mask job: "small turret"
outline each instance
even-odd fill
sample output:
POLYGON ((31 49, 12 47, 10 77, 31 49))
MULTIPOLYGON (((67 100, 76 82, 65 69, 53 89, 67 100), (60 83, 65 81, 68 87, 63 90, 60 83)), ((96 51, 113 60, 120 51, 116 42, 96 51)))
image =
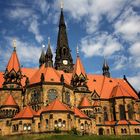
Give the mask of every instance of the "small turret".
POLYGON ((39 61, 39 67, 41 67, 45 62, 45 55, 44 51, 45 45, 42 45, 42 50, 41 55, 39 61))
POLYGON ((16 40, 13 40, 13 47, 14 49, 12 54, 10 58, 4 74, 4 80, 5 78, 3 85, 5 87, 10 87, 11 83, 13 88, 17 87, 21 87, 21 83, 22 75, 19 61, 16 51, 16 40))
POLYGON ((45 58, 46 59, 45 62, 45 66, 48 67, 53 67, 53 59, 52 61, 53 57, 52 50, 51 51, 50 42, 50 38, 48 38, 48 46, 45 58))
POLYGON ((103 68, 102 66, 103 74, 104 76, 109 77, 110 77, 109 67, 107 63, 106 59, 104 59, 103 68))

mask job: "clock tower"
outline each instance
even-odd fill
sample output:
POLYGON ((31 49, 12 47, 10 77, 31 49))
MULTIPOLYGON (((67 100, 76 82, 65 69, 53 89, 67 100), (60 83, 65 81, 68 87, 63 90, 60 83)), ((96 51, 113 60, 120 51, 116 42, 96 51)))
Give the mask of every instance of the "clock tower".
POLYGON ((56 54, 55 61, 55 65, 54 63, 55 69, 60 70, 62 70, 66 72, 72 72, 73 70, 73 60, 71 55, 71 51, 68 44, 68 41, 65 22, 64 20, 63 9, 61 6, 61 11, 59 24, 59 28, 57 42, 56 54))

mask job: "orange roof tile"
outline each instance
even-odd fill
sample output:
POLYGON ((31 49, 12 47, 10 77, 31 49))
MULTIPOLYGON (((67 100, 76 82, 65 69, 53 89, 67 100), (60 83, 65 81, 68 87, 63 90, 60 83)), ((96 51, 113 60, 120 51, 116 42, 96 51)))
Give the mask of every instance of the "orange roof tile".
POLYGON ((79 108, 74 107, 74 109, 73 109, 76 116, 79 116, 80 118, 89 119, 89 117, 78 109, 79 108))
POLYGON ((33 118, 34 115, 35 117, 36 112, 29 106, 24 107, 26 108, 22 108, 24 109, 20 111, 14 118, 15 119, 28 119, 33 118))
POLYGON ((120 120, 116 123, 119 125, 125 125, 129 124, 127 120, 120 120))
POLYGON ((4 104, 2 105, 5 106, 17 106, 17 104, 14 99, 12 95, 10 93, 6 100, 4 104))
POLYGON ((130 93, 119 84, 113 88, 112 92, 110 97, 125 97, 123 96, 128 97, 132 97, 131 93, 130 93))
POLYGON ((30 82, 31 84, 40 82, 41 78, 40 80, 41 76, 42 72, 44 74, 45 82, 60 82, 60 77, 61 75, 57 72, 58 71, 51 67, 45 67, 45 64, 41 66, 39 70, 37 70, 37 71, 32 77, 30 80, 30 82))
POLYGON ((63 111, 69 112, 73 112, 68 106, 59 101, 59 99, 55 99, 55 100, 48 105, 49 106, 43 107, 36 113, 36 116, 41 116, 39 115, 43 112, 48 112, 53 111, 53 112, 57 111, 55 112, 60 111, 64 112, 63 111))
POLYGON ((79 56, 78 58, 77 56, 76 63, 74 66, 73 75, 77 74, 79 76, 81 74, 86 77, 85 69, 84 68, 82 63, 79 56))
POLYGON ((91 105, 87 97, 85 95, 82 99, 82 100, 79 106, 82 107, 90 107, 91 105))
POLYGON ((100 101, 95 101, 93 105, 94 107, 99 106, 100 106, 100 101))
POLYGON ((4 81, 3 74, 5 73, 1 72, 0 73, 0 88, 2 88, 2 85, 4 81))
POLYGON ((107 99, 111 98, 112 94, 112 92, 113 88, 119 84, 124 90, 126 94, 123 95, 126 96, 127 94, 127 98, 129 93, 129 97, 135 97, 133 98, 138 99, 138 97, 134 90, 133 90, 125 80, 121 79, 113 78, 109 78, 102 75, 97 75, 89 74, 87 75, 88 79, 87 84, 89 88, 89 90, 93 92, 95 89, 96 91, 102 100, 103 99, 107 99))
POLYGON ((130 124, 135 125, 140 125, 140 123, 137 121, 129 121, 130 124))
POLYGON ((7 68, 9 72, 13 69, 17 72, 18 70, 19 72, 20 66, 19 60, 16 52, 15 50, 14 50, 10 58, 8 63, 7 68))

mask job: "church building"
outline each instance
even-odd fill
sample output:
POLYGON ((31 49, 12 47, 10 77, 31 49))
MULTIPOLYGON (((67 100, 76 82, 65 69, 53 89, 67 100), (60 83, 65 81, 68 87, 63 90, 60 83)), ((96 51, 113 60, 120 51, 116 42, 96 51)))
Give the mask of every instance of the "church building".
POLYGON ((59 27, 56 50, 55 62, 53 62, 53 56, 49 39, 48 42, 48 47, 46 51, 43 48, 39 60, 39 68, 28 68, 22 67, 18 58, 18 53, 16 50, 16 44, 14 41, 13 45, 14 49, 4 71, 0 71, 0 135, 34 134, 35 133, 54 133, 58 132, 63 133, 67 133, 75 129, 78 132, 82 134, 107 135, 140 135, 140 100, 137 91, 134 89, 125 76, 121 79, 111 77, 108 64, 105 59, 102 68, 103 73, 99 75, 86 73, 84 66, 80 58, 80 56, 77 49, 77 56, 76 60, 73 60, 69 44, 63 10, 63 8, 61 8, 59 23, 59 27))

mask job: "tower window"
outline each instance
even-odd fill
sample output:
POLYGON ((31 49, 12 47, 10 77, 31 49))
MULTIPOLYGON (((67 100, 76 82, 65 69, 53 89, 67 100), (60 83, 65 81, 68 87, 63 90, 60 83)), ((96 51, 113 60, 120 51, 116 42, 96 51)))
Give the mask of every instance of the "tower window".
POLYGON ((120 113, 120 120, 125 120, 126 118, 125 109, 124 105, 120 105, 119 107, 120 113))
POLYGON ((48 92, 48 98, 49 102, 51 102, 57 98, 57 91, 54 89, 50 89, 48 92))

